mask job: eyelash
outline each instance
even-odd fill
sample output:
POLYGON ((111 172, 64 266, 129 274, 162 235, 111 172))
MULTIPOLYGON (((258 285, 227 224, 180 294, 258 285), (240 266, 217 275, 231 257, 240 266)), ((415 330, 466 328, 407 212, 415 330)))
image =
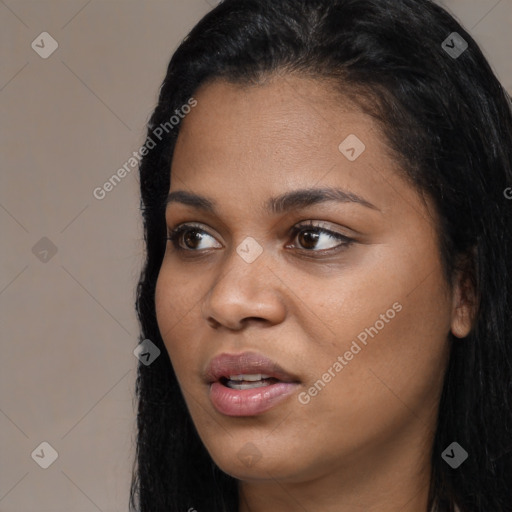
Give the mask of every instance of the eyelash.
MULTIPOLYGON (((299 249, 308 253, 318 253, 323 254, 346 249, 356 241, 346 236, 319 226, 310 221, 309 222, 293 227, 290 234, 294 241, 298 233, 305 231, 311 231, 327 235, 342 242, 336 246, 328 249, 319 250, 309 249, 299 249)), ((212 236, 208 232, 193 224, 182 224, 176 228, 168 231, 168 235, 166 239, 172 243, 174 248, 180 252, 199 252, 203 250, 185 249, 179 245, 179 240, 182 234, 187 231, 192 230, 212 236)))

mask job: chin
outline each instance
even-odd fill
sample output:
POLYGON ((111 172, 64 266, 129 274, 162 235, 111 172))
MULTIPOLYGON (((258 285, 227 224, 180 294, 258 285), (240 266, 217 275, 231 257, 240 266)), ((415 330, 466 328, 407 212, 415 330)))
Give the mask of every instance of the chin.
POLYGON ((214 461, 223 472, 239 480, 248 481, 267 481, 277 479, 290 482, 300 481, 301 467, 297 464, 297 460, 290 456, 283 455, 279 457, 274 454, 270 455, 266 455, 263 451, 256 448, 254 444, 248 442, 243 444, 239 450, 225 450, 221 455, 213 457, 214 461))

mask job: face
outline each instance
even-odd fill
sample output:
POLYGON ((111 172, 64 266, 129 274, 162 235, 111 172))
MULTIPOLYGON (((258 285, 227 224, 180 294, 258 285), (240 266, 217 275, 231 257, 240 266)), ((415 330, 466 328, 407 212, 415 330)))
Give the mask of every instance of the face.
POLYGON ((449 349, 448 332, 465 335, 454 307, 454 293, 444 280, 438 246, 438 230, 433 210, 401 177, 378 125, 322 82, 287 75, 250 88, 217 81, 200 88, 194 96, 198 102, 182 123, 172 162, 170 201, 165 212, 168 229, 186 228, 167 244, 155 295, 158 325, 195 426, 210 455, 223 471, 243 481, 263 481, 271 477, 297 483, 334 475, 359 475, 392 462, 405 468, 427 459, 449 349))

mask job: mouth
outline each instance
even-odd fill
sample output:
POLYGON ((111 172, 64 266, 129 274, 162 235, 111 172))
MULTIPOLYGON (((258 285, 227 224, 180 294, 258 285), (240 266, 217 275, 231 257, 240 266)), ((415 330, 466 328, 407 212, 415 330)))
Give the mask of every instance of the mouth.
POLYGON ((244 375, 237 375, 229 376, 229 378, 221 377, 219 381, 223 385, 232 389, 243 390, 263 387, 274 384, 281 381, 273 377, 261 374, 248 374, 244 375))
POLYGON ((253 352, 246 352, 241 354, 222 354, 213 359, 208 366, 205 375, 205 380, 209 385, 209 397, 215 409, 222 414, 229 416, 254 416, 267 411, 275 406, 296 390, 300 381, 293 375, 285 371, 280 365, 264 356, 253 352))

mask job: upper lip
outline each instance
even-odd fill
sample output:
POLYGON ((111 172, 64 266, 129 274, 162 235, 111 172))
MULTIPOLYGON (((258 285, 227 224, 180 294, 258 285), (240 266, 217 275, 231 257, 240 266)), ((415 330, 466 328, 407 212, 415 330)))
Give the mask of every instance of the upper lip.
POLYGON ((233 354, 223 353, 213 358, 209 363, 205 372, 205 377, 208 383, 218 381, 222 378, 229 378, 230 375, 251 374, 265 374, 284 382, 298 382, 298 379, 293 375, 285 371, 279 364, 264 356, 255 352, 246 352, 239 354, 233 354))

